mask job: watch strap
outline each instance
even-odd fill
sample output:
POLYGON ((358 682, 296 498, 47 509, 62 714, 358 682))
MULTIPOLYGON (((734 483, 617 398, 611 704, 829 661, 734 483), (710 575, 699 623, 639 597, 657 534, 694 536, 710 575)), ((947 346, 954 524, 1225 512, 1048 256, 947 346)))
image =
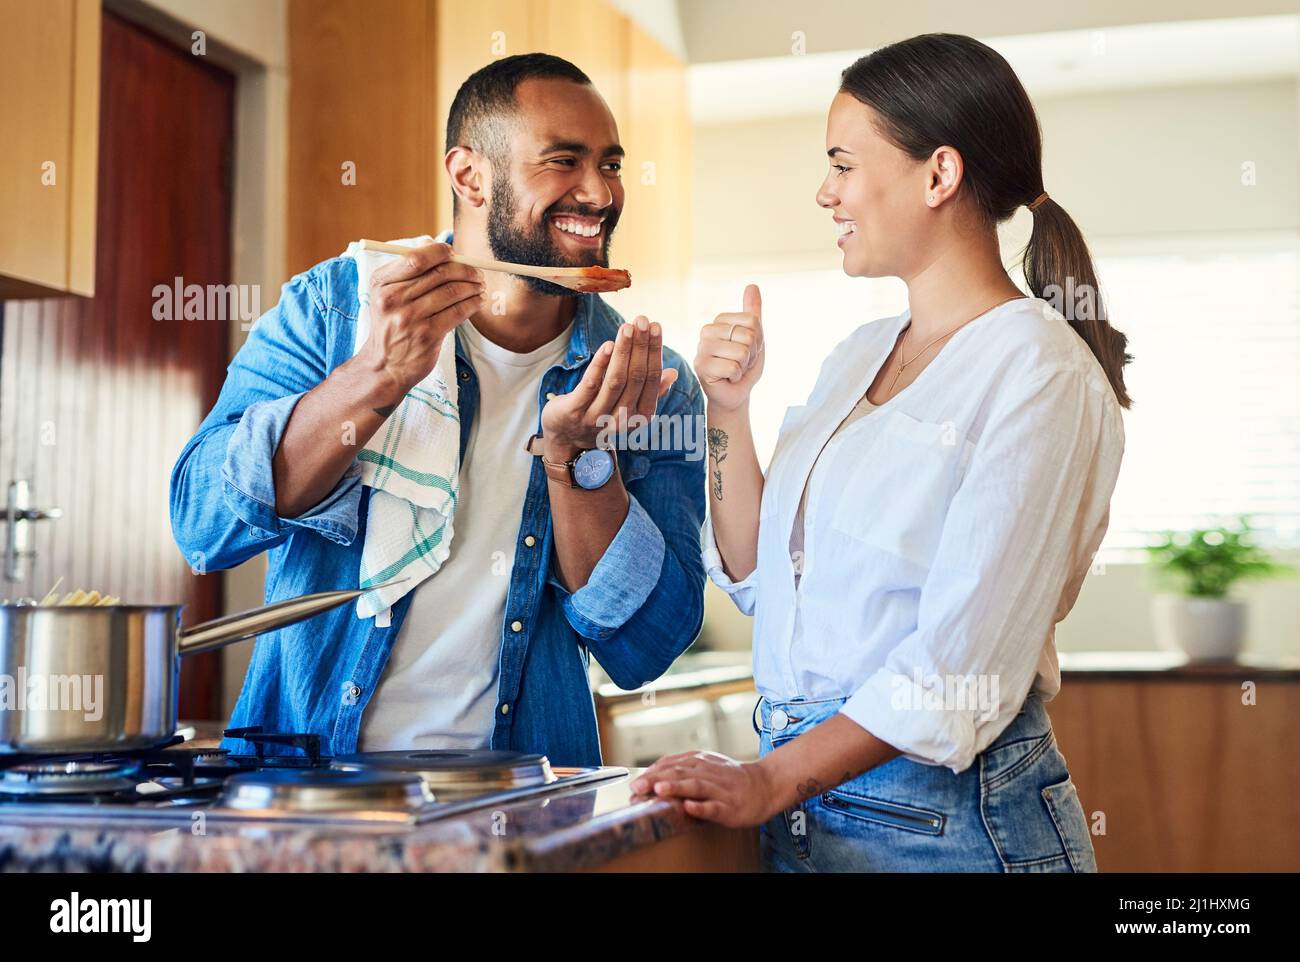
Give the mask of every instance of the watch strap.
POLYGON ((528 454, 539 458, 545 472, 550 479, 566 484, 574 488, 579 487, 573 474, 573 464, 579 455, 569 462, 555 462, 545 457, 542 433, 537 433, 530 436, 525 443, 524 447, 528 454))
MULTIPOLYGON (((550 479, 566 484, 572 488, 579 488, 573 468, 578 460, 591 449, 580 451, 568 462, 555 462, 545 457, 543 436, 540 432, 530 436, 525 443, 524 447, 527 453, 540 459, 545 472, 550 479)), ((609 452, 615 476, 618 472, 618 462, 613 452, 609 452)))
POLYGON ((574 488, 579 487, 574 477, 573 468, 573 462, 555 462, 548 459, 543 455, 541 461, 544 470, 549 478, 574 488))

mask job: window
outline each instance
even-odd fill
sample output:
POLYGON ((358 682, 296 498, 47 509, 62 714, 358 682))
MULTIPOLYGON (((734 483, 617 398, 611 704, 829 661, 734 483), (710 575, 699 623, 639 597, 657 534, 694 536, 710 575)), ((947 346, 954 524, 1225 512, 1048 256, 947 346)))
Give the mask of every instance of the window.
MULTIPOLYGON (((1127 334, 1135 361, 1125 372, 1134 407, 1125 413, 1126 449, 1101 558, 1114 563, 1134 560, 1153 532, 1232 521, 1237 514, 1250 514, 1262 544, 1284 548, 1300 547, 1300 250, 1292 237, 1231 243, 1215 238, 1208 243, 1164 240, 1102 250, 1097 262, 1110 319, 1127 334)), ((906 307, 906 289, 898 279, 851 279, 838 270, 759 272, 721 270, 700 272, 693 281, 691 317, 703 319, 722 311, 739 310, 744 282, 753 281, 762 287, 768 355, 766 372, 751 401, 756 444, 761 462, 769 460, 786 407, 805 402, 826 355, 860 323, 901 313, 906 307)))
POLYGON ((1250 514, 1263 544, 1286 548, 1300 546, 1300 251, 1291 243, 1235 251, 1125 254, 1098 258, 1098 266, 1112 321, 1129 336, 1134 361, 1125 375, 1135 405, 1126 415, 1126 453, 1112 504, 1111 526, 1103 549, 1120 554, 1148 543, 1151 531, 1188 528, 1230 521, 1238 514, 1250 514))

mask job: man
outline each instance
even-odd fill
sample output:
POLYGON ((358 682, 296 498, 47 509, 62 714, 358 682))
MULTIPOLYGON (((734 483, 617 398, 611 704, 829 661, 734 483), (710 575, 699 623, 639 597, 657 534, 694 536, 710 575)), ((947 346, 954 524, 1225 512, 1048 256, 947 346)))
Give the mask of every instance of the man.
POLYGON ((545 282, 471 269, 448 260, 449 251, 532 265, 607 266, 610 239, 624 204, 616 123, 603 100, 579 68, 554 56, 531 54, 497 60, 465 81, 449 113, 445 162, 454 188, 454 230, 448 244, 427 244, 374 270, 369 286, 370 334, 358 351, 353 340, 359 305, 357 264, 349 256, 329 260, 292 279, 234 358, 218 402, 181 454, 170 481, 174 537, 194 566, 207 570, 231 567, 268 549, 267 601, 310 592, 357 587, 372 488, 362 484, 357 452, 436 365, 445 335, 454 329, 461 460, 449 560, 392 605, 390 625, 345 606, 258 639, 231 725, 318 734, 327 753, 410 748, 489 748, 544 752, 556 765, 597 765, 601 755, 586 667, 591 653, 621 688, 636 688, 658 676, 694 640, 702 620, 703 573, 698 540, 704 513, 704 463, 682 450, 595 452, 600 426, 640 413, 698 420, 703 409, 699 385, 679 355, 663 349, 660 327, 641 318, 628 325, 595 294, 578 295, 545 282), (596 471, 575 487, 574 468, 602 456, 613 471, 596 471), (540 424, 541 450, 524 448, 540 424))

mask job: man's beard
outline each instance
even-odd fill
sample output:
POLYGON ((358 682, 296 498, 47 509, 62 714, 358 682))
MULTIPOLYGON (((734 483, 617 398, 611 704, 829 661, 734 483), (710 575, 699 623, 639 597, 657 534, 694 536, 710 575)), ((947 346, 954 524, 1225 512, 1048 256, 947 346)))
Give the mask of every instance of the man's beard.
MULTIPOLYGON (((523 228, 516 227, 516 201, 509 183, 504 180, 495 185, 489 205, 487 229, 489 245, 495 259, 512 263, 542 267, 576 267, 595 266, 608 267, 608 250, 620 213, 612 206, 603 210, 582 206, 553 206, 547 210, 537 225, 523 228), (561 212, 591 216, 606 216, 602 228, 602 243, 599 249, 588 254, 567 255, 549 232, 551 216, 561 212)), ((576 297, 579 292, 537 278, 519 277, 532 291, 549 296, 576 297)))

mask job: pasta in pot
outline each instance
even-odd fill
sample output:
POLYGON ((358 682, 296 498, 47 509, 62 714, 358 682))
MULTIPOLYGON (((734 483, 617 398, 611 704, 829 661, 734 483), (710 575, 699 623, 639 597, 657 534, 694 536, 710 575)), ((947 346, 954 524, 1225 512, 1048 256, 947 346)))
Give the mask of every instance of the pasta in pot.
MULTIPOLYGON (((96 590, 88 592, 81 589, 65 594, 60 600, 58 589, 63 580, 61 576, 38 604, 43 607, 62 606, 108 606, 120 604, 120 597, 102 594, 96 590)), ((1 603, 8 604, 8 599, 4 599, 1 603)))

